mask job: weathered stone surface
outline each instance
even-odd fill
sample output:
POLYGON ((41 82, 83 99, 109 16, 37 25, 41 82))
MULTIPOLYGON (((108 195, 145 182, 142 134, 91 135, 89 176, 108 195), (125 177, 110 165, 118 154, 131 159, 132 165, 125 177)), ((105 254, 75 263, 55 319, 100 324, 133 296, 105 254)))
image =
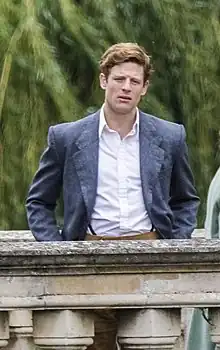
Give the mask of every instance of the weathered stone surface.
POLYGON ((193 239, 191 240, 131 241, 65 242, 47 242, 43 243, 35 242, 1 242, 0 249, 0 309, 19 307, 41 308, 45 306, 56 308, 63 306, 67 308, 91 308, 94 304, 98 307, 141 307, 162 305, 166 307, 171 305, 178 306, 215 305, 220 298, 220 240, 193 239))
POLYGON ((32 231, 27 230, 24 230, 20 231, 0 231, 0 242, 4 242, 4 241, 8 242, 25 241, 35 241, 35 239, 31 232, 32 231))
MULTIPOLYGON (((9 336, 8 318, 11 334, 7 350, 28 349, 33 345, 32 333, 33 329, 37 344, 44 347, 54 349, 66 348, 85 349, 87 339, 91 344, 91 333, 81 342, 84 333, 80 331, 76 337, 72 335, 53 333, 57 322, 52 316, 66 310, 57 324, 59 330, 73 312, 92 311, 89 309, 117 309, 137 312, 150 309, 161 310, 165 315, 171 308, 174 315, 180 308, 193 307, 218 307, 220 303, 220 241, 197 238, 190 240, 132 241, 66 242, 50 242, 40 243, 35 241, 29 231, 22 232, 7 232, 0 236, 0 312, 2 323, 0 329, 1 346, 6 346, 9 336), (32 322, 32 314, 39 318, 38 327, 36 322, 32 322), (48 332, 47 325, 52 327, 48 332), (51 319, 56 321, 53 325, 51 319)), ((142 334, 134 334, 130 331, 121 335, 121 339, 124 343, 126 350, 136 347, 146 349, 146 343, 149 349, 168 349, 183 350, 183 345, 179 336, 179 320, 171 318, 172 322, 162 322, 166 327, 170 324, 169 329, 163 328, 165 332, 161 333, 161 315, 152 319, 158 336, 143 334, 148 340, 143 343, 142 334), (178 326, 178 332, 174 331, 178 326)), ((81 323, 77 321, 76 325, 81 323)))
POLYGON ((22 269, 22 266, 28 267, 43 268, 46 264, 48 269, 52 265, 57 267, 68 266, 93 266, 102 265, 102 267, 110 264, 115 266, 119 265, 123 267, 133 265, 142 268, 145 266, 159 267, 162 269, 173 265, 181 267, 185 266, 189 269, 193 268, 191 264, 196 264, 203 265, 205 271, 210 263, 215 268, 214 264, 220 263, 220 240, 190 239, 192 240, 167 240, 145 241, 116 241, 70 242, 10 242, 1 242, 0 249, 0 261, 1 273, 5 268, 10 267, 10 269, 14 267, 22 269))
POLYGON ((212 308, 209 310, 210 326, 210 333, 212 341, 212 342, 216 343, 216 349, 219 350, 220 348, 220 308, 212 308))
POLYGON ((171 350, 176 342, 181 333, 180 324, 180 310, 176 309, 168 309, 164 310, 158 309, 149 309, 145 310, 130 310, 122 312, 120 317, 118 335, 119 343, 123 344, 125 349, 152 349, 156 350, 159 349, 163 350, 167 349, 171 350))

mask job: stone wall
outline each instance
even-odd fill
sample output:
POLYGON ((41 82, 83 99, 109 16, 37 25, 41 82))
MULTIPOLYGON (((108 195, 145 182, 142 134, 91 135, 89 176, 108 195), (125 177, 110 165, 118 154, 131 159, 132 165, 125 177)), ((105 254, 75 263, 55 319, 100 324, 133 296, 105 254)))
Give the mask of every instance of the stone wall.
POLYGON ((189 240, 134 241, 109 241, 46 243, 35 242, 28 231, 0 233, 1 240, 0 249, 0 347, 10 350, 53 349, 61 350, 68 349, 85 350, 92 341, 94 333, 94 310, 116 309, 120 318, 118 338, 124 349, 168 349, 183 350, 187 339, 186 325, 190 322, 188 310, 194 308, 209 308, 213 324, 210 328, 213 340, 216 344, 220 344, 220 311, 219 307, 220 293, 220 244, 218 240, 206 240, 202 237, 189 240))

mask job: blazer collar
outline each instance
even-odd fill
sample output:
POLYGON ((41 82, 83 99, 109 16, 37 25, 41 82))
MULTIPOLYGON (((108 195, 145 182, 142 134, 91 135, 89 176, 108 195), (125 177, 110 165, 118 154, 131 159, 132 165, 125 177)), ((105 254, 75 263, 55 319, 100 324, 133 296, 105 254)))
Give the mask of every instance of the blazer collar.
MULTIPOLYGON (((76 139, 75 143, 79 149, 82 149, 89 146, 92 142, 97 142, 99 139, 100 127, 99 129, 100 121, 100 117, 101 109, 95 113, 84 118, 82 127, 80 131, 79 137, 76 139)), ((138 122, 139 134, 151 141, 158 144, 162 141, 162 137, 158 136, 157 130, 152 117, 146 114, 139 110, 139 120, 138 122)))

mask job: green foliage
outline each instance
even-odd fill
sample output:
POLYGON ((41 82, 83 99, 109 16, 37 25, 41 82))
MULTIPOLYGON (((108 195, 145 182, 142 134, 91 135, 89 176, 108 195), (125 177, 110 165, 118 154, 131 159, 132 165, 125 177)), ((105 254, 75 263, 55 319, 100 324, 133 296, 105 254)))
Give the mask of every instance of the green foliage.
POLYGON ((83 109, 67 79, 67 75, 57 59, 56 54, 56 49, 46 38, 43 27, 38 18, 39 9, 34 1, 12 2, 2 1, 0 5, 0 20, 7 29, 0 32, 0 38, 3 61, 0 88, 1 155, 1 191, 0 214, 0 228, 24 228, 26 224, 24 203, 28 185, 33 174, 36 169, 39 157, 46 140, 46 133, 49 125, 55 123, 77 118, 82 113, 83 109))
POLYGON ((220 5, 219 1, 163 0, 146 0, 140 1, 131 0, 116 2, 120 13, 120 21, 128 38, 141 44, 148 50, 152 57, 155 71, 147 98, 142 103, 143 109, 159 116, 185 125, 187 131, 190 159, 198 191, 201 198, 201 204, 199 214, 199 225, 203 225, 206 208, 206 201, 208 186, 220 162, 217 157, 218 137, 218 132, 220 128, 220 119, 219 115, 220 101, 219 97, 220 85, 220 61, 220 5))
POLYGON ((202 203, 199 215, 199 224, 203 225, 208 186, 220 160, 217 150, 220 119, 218 114, 220 101, 218 96, 220 89, 219 59, 220 55, 220 1, 164 0, 88 0, 75 1, 71 0, 1 0, 0 5, 0 199, 0 229, 23 229, 27 227, 24 203, 28 187, 39 161, 39 157, 46 142, 46 136, 49 125, 80 118, 87 112, 97 108, 101 105, 103 97, 98 84, 98 62, 102 53, 110 44, 121 41, 134 41, 144 46, 150 53, 155 69, 148 95, 141 103, 142 109, 163 118, 184 124, 187 131, 190 159, 202 203))

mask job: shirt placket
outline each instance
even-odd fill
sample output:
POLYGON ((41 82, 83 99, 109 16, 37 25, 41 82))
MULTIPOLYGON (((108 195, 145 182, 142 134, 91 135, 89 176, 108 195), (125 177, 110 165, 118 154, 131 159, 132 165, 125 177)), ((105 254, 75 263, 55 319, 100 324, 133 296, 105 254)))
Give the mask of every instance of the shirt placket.
POLYGON ((118 191, 119 197, 120 217, 120 223, 119 221, 120 230, 124 230, 128 229, 128 210, 129 212, 128 203, 128 194, 127 181, 126 158, 126 148, 125 139, 120 141, 120 143, 118 155, 118 191))

